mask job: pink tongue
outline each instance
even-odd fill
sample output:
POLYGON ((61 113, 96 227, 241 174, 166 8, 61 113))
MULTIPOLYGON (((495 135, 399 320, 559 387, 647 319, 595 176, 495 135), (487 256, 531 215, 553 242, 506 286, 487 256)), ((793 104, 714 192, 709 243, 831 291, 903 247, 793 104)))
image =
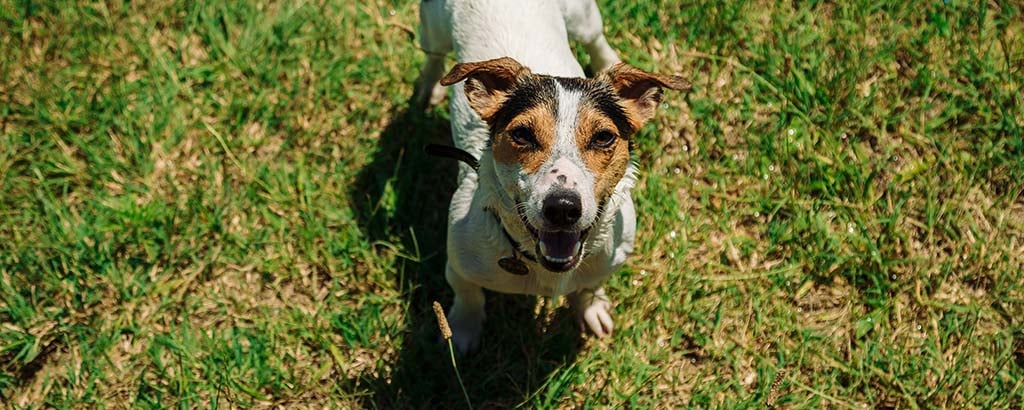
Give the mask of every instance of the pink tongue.
POLYGON ((580 239, 579 232, 568 232, 554 231, 550 232, 544 231, 539 232, 539 239, 541 243, 542 252, 547 256, 552 258, 561 259, 570 258, 576 254, 577 245, 580 239))

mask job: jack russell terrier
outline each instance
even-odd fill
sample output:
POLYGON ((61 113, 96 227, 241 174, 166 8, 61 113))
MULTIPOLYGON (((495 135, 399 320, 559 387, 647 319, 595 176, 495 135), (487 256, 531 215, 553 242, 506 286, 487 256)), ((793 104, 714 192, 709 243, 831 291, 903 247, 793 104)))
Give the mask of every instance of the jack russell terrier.
POLYGON ((456 347, 463 353, 477 349, 485 315, 485 288, 505 293, 568 297, 581 323, 599 337, 612 334, 611 304, 601 286, 633 250, 637 219, 629 192, 635 183, 637 168, 630 160, 633 136, 653 115, 661 99, 661 89, 685 90, 691 86, 684 78, 648 73, 621 62, 603 36, 601 16, 593 0, 426 0, 420 3, 421 46, 428 55, 419 77, 414 102, 439 101, 445 86, 463 82, 463 86, 454 88, 450 101, 452 135, 458 156, 479 168, 460 166, 459 185, 449 206, 446 277, 456 296, 448 317, 456 347), (570 48, 569 37, 581 42, 591 57, 596 77, 588 80, 570 48), (443 78, 445 55, 454 49, 458 62, 443 78))

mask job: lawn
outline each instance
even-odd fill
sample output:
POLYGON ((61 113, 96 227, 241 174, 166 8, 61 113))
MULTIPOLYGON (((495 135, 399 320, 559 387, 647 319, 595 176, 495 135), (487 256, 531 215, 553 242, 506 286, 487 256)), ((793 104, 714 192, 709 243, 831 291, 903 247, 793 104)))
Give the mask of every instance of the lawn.
MULTIPOLYGON (((418 2, 370 0, 366 2, 40 2, 0 0, 0 403, 10 407, 213 407, 460 408, 466 406, 430 305, 436 300, 449 307, 453 295, 443 279, 446 208, 455 184, 456 164, 424 155, 424 144, 450 142, 447 103, 422 112, 407 105, 423 54, 415 45, 418 2)), ((482 350, 456 359, 474 408, 536 407, 719 408, 1022 408, 1024 392, 1024 4, 1009 1, 697 2, 600 0, 608 39, 625 60, 644 69, 683 75, 695 84, 689 93, 668 92, 656 119, 639 133, 634 156, 642 172, 635 194, 639 231, 636 253, 608 284, 617 322, 614 337, 599 341, 581 334, 563 300, 490 294, 482 350)))

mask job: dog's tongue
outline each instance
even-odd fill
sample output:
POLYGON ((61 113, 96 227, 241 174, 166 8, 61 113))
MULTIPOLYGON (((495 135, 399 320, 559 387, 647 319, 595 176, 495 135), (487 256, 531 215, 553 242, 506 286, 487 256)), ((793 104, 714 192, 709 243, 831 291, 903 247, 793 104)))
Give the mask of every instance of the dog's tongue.
POLYGON ((572 258, 577 253, 580 236, 580 232, 542 231, 540 231, 539 236, 541 251, 545 256, 555 259, 565 259, 572 258))

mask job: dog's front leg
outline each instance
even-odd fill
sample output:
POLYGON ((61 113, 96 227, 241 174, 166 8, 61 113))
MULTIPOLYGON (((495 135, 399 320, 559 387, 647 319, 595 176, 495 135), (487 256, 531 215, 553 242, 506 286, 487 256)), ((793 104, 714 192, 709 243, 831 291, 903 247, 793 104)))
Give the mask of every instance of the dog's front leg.
POLYGON ((581 328, 585 326, 598 337, 610 336, 613 332, 614 326, 611 316, 611 304, 602 287, 595 290, 587 289, 582 289, 575 292, 569 296, 570 302, 576 312, 578 321, 581 328))
POLYGON ((480 286, 465 279, 452 269, 450 265, 446 267, 446 278, 455 294, 453 306, 449 312, 448 318, 453 335, 454 343, 457 349, 464 354, 474 351, 479 347, 480 337, 485 317, 485 296, 483 290, 480 286))

